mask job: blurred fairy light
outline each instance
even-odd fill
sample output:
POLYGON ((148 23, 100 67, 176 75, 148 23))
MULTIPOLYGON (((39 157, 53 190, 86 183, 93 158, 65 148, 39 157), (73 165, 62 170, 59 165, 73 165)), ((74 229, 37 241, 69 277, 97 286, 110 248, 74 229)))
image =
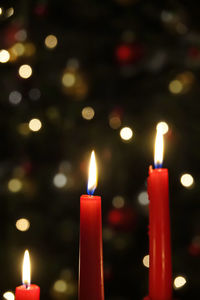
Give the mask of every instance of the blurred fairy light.
POLYGON ((121 126, 121 122, 120 118, 116 115, 111 115, 109 118, 109 124, 112 129, 117 129, 121 126))
POLYGON ((147 256, 144 256, 143 260, 143 264, 145 267, 149 268, 149 255, 145 255, 147 256))
POLYGON ((31 77, 32 73, 32 69, 30 65, 26 64, 22 65, 21 65, 18 71, 19 74, 21 78, 25 79, 29 79, 27 78, 31 77))
POLYGON ((76 79, 75 74, 74 74, 70 72, 66 72, 66 74, 65 72, 62 78, 62 82, 65 87, 72 87, 75 83, 76 79))
POLYGON ((29 92, 29 96, 31 100, 37 100, 41 97, 41 93, 39 89, 37 88, 32 88, 29 92))
POLYGON ((123 140, 127 141, 131 139, 133 135, 132 129, 129 127, 125 127, 120 130, 120 135, 123 140))
POLYGON ((95 112, 93 108, 88 106, 89 107, 84 107, 82 110, 82 117, 87 120, 90 120, 94 118, 95 112))
POLYGON ((29 129, 32 131, 36 132, 40 130, 42 126, 42 124, 40 120, 36 118, 32 119, 29 121, 29 129))
POLYGON ((169 127, 167 123, 163 121, 161 123, 160 121, 157 125, 156 129, 161 131, 163 135, 167 133, 169 129, 169 127))
POLYGON ((34 44, 32 43, 26 43, 25 46, 25 56, 29 57, 35 54, 36 50, 36 48, 34 44))
POLYGON ((149 202, 148 193, 145 191, 143 191, 139 193, 138 196, 138 201, 140 205, 145 206, 149 204, 149 202))
POLYGON ((16 105, 20 103, 22 99, 22 94, 20 92, 16 91, 12 91, 9 95, 9 102, 14 105, 16 105))
POLYGON ((22 30, 17 31, 15 35, 15 39, 20 42, 24 42, 27 38, 27 33, 25 29, 20 29, 22 30))
POLYGON ((177 94, 181 93, 183 89, 183 85, 181 81, 177 79, 174 80, 169 83, 169 91, 173 94, 177 94))
POLYGON ((64 187, 67 183, 67 176, 66 178, 65 174, 61 173, 59 173, 55 175, 53 179, 53 181, 54 185, 58 188, 60 188, 64 187))
POLYGON ((68 288, 68 284, 66 283, 67 282, 61 279, 60 279, 58 280, 54 283, 53 289, 57 292, 62 293, 66 292, 68 288))
POLYGON ((14 8, 13 7, 9 7, 11 8, 7 9, 6 13, 6 17, 11 17, 14 13, 14 8))
POLYGON ((185 187, 187 188, 192 186, 194 182, 193 176, 191 174, 185 173, 187 174, 183 174, 180 179, 181 184, 185 187))
POLYGON ((124 206, 125 202, 124 198, 121 196, 115 196, 112 201, 113 206, 116 208, 122 208, 124 206))
POLYGON ((16 43, 16 45, 15 43, 11 49, 11 51, 12 51, 14 55, 18 56, 22 56, 25 52, 25 48, 23 44, 19 42, 16 43))
POLYGON ((15 296, 13 292, 9 291, 8 291, 3 294, 3 298, 7 300, 14 300, 15 298, 15 296))
POLYGON ((174 288, 177 289, 178 289, 184 286, 186 283, 187 282, 185 277, 181 276, 177 276, 174 280, 174 288))
POLYGON ((3 49, 1 50, 0 51, 0 63, 5 63, 9 61, 10 57, 10 55, 8 51, 4 49, 3 49))
POLYGON ((58 42, 57 37, 54 35, 48 35, 45 39, 45 46, 50 49, 52 49, 56 47, 58 42))
POLYGON ((18 125, 18 132, 22 135, 26 136, 30 134, 30 131, 28 123, 22 123, 18 125))
POLYGON ((69 70, 74 70, 74 71, 78 69, 79 67, 79 61, 75 58, 70 58, 67 63, 67 68, 71 69, 69 70))
POLYGON ((3 13, 3 10, 1 6, 0 8, 0 15, 4 14, 3 13))
POLYGON ((16 223, 16 228, 20 231, 24 232, 28 230, 30 227, 30 223, 28 219, 24 218, 21 218, 17 220, 16 223))
POLYGON ((15 193, 20 191, 22 188, 22 184, 21 180, 20 180, 16 178, 13 178, 9 180, 8 184, 8 188, 11 192, 15 193))

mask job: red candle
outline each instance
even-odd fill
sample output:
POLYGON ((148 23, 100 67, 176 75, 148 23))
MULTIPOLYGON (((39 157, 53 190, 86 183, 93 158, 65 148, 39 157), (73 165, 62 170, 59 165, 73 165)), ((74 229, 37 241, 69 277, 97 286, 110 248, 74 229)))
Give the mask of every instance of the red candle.
POLYGON ((34 284, 30 284, 30 259, 28 250, 26 250, 24 254, 23 268, 22 273, 22 279, 23 285, 20 286, 16 288, 15 295, 15 300, 39 300, 40 298, 40 287, 34 284))
POLYGON ((101 196, 93 196, 94 191, 97 185, 97 173, 95 157, 94 150, 91 156, 89 171, 88 188, 88 195, 82 195, 80 199, 80 241, 79 264, 79 300, 104 300, 104 290, 103 267, 103 261, 102 238, 102 228, 101 205, 101 196))
POLYGON ((152 300, 168 300, 172 299, 172 268, 171 259, 170 224, 169 201, 168 174, 168 170, 162 168, 163 152, 163 133, 158 129, 155 144, 155 154, 154 158, 155 162, 155 169, 149 168, 148 187, 148 193, 150 202, 149 207, 149 244, 150 258, 149 281, 149 298, 152 300))

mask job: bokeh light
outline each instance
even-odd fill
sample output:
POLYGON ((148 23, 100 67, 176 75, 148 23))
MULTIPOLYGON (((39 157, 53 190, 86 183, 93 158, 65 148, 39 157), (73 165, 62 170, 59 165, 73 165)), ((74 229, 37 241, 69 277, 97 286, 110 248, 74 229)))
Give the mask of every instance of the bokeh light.
POLYGON ((42 126, 42 124, 40 120, 36 118, 32 119, 29 121, 29 126, 30 130, 36 132, 40 130, 42 126))
POLYGON ((57 37, 54 35, 48 35, 45 39, 45 46, 50 49, 52 49, 56 47, 58 42, 57 37))
POLYGON ((64 73, 64 74, 62 78, 62 82, 65 87, 72 87, 75 83, 76 79, 75 74, 68 72, 64 73))
POLYGON ((25 48, 23 44, 19 42, 15 44, 14 44, 12 48, 11 49, 11 50, 15 56, 22 56, 24 54, 25 50, 25 48))
POLYGON ((183 174, 180 179, 181 184, 185 187, 187 188, 192 186, 194 182, 194 180, 191 174, 185 173, 187 174, 183 174))
POLYGON ((138 196, 138 201, 140 205, 145 206, 149 204, 149 202, 148 193, 145 191, 143 191, 139 193, 138 196))
POLYGON ((143 260, 143 264, 145 267, 149 268, 149 255, 145 255, 147 256, 144 256, 143 260))
POLYGON ((116 208, 122 208, 124 206, 125 202, 124 198, 121 196, 115 196, 112 201, 113 206, 116 208))
POLYGON ((3 298, 7 300, 14 300, 15 298, 15 296, 13 292, 9 291, 8 291, 3 294, 3 298))
POLYGON ((174 280, 174 288, 177 289, 178 289, 184 286, 186 283, 187 282, 185 277, 181 276, 177 276, 174 280))
POLYGON ((87 120, 90 120, 94 118, 95 112, 93 108, 88 106, 89 107, 84 107, 82 110, 82 117, 87 120))
POLYGON ((37 88, 32 88, 29 92, 29 96, 31 100, 35 100, 34 101, 39 99, 41 97, 41 93, 39 89, 37 88))
POLYGON ((17 128, 19 133, 22 135, 27 136, 30 134, 30 131, 28 123, 21 123, 17 126, 19 127, 17 128))
POLYGON ((163 121, 161 123, 160 121, 157 125, 156 129, 161 131, 163 135, 167 133, 169 129, 169 127, 167 123, 163 121))
POLYGON ((24 42, 26 40, 27 36, 27 31, 24 29, 20 29, 22 30, 17 31, 15 35, 15 39, 20 42, 24 42))
POLYGON ((17 220, 16 223, 16 227, 18 230, 23 232, 28 230, 30 227, 30 223, 28 219, 24 218, 21 218, 17 220))
POLYGON ((133 135, 132 129, 129 127, 125 127, 120 130, 120 135, 123 140, 127 141, 131 139, 133 135))
POLYGON ((60 279, 58 280, 54 283, 53 289, 57 292, 62 293, 66 292, 68 288, 68 284, 66 283, 67 282, 61 279, 60 279))
POLYGON ((173 94, 177 94, 181 93, 183 89, 183 85, 181 81, 177 79, 174 80, 169 83, 169 91, 173 94))
POLYGON ((11 17, 14 13, 14 8, 13 7, 9 7, 11 8, 7 9, 6 13, 6 17, 11 17))
POLYGON ((9 102, 14 105, 16 105, 20 103, 22 99, 22 96, 20 92, 16 91, 12 91, 9 95, 9 102))
POLYGON ((65 174, 61 173, 59 173, 55 175, 53 179, 53 181, 54 185, 58 188, 60 188, 64 187, 67 183, 67 176, 66 178, 65 174))
POLYGON ((0 8, 0 15, 4 14, 3 13, 3 10, 1 6, 0 8))
POLYGON ((20 180, 17 178, 13 178, 11 179, 10 179, 8 183, 8 187, 9 191, 13 192, 14 193, 19 192, 22 188, 22 184, 21 180, 20 180))
POLYGON ((10 57, 10 55, 8 51, 4 49, 3 49, 1 50, 0 51, 0 63, 5 63, 9 61, 10 57))
POLYGON ((118 129, 121 125, 121 121, 119 117, 115 115, 111 115, 109 118, 109 124, 112 129, 118 129))
POLYGON ((32 69, 30 65, 24 64, 25 65, 21 65, 18 71, 19 74, 21 78, 25 79, 29 79, 27 78, 31 77, 32 73, 32 69))

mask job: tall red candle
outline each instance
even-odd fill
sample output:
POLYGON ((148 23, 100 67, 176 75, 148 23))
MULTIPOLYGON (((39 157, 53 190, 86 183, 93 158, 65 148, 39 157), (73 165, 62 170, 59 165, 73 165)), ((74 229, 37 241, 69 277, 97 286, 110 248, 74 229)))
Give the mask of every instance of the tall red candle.
POLYGON ((15 296, 15 300, 39 300, 40 298, 40 287, 34 284, 30 284, 30 262, 29 253, 26 249, 24 256, 23 267, 22 275, 22 279, 23 285, 16 287, 15 296))
POLYGON ((97 175, 95 157, 94 150, 91 156, 89 171, 88 190, 89 195, 82 195, 80 199, 80 241, 79 264, 79 300, 104 300, 104 290, 103 267, 103 261, 102 238, 102 228, 101 205, 101 197, 92 195, 96 187, 97 183, 97 175))
POLYGON ((148 187, 148 193, 150 202, 149 207, 149 234, 150 258, 149 281, 149 298, 152 300, 172 300, 172 274, 171 251, 170 224, 169 201, 169 195, 168 170, 162 168, 163 144, 163 134, 159 129, 157 132, 155 147, 155 169, 149 168, 148 187))

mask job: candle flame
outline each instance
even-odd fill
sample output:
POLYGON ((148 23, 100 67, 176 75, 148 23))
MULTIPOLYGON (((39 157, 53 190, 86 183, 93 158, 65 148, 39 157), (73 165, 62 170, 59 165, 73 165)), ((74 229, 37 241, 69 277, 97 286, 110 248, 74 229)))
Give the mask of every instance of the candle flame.
POLYGON ((89 167, 89 172, 88 181, 87 190, 88 194, 93 195, 94 192, 97 186, 97 167, 96 162, 94 149, 91 154, 90 162, 89 167))
POLYGON ((24 285, 29 286, 30 286, 31 269, 30 260, 29 252, 27 249, 24 254, 23 264, 22 271, 22 281, 24 285))
POLYGON ((164 142, 162 130, 158 129, 157 132, 155 141, 154 156, 154 162, 155 168, 160 168, 162 167, 163 159, 164 146, 164 142))

